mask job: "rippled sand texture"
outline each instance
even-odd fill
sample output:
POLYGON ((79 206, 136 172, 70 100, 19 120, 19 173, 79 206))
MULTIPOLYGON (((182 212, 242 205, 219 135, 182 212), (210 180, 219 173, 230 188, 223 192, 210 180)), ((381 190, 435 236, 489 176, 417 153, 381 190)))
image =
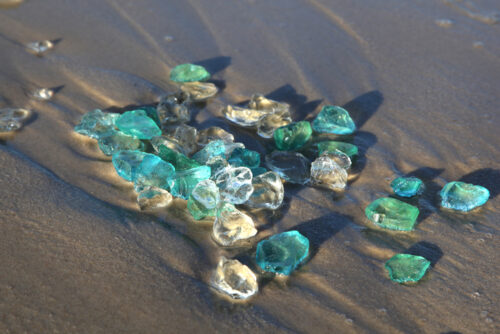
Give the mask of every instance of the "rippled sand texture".
MULTIPOLYGON (((499 1, 336 0, 212 1, 101 1, 26 0, 16 8, 0 9, 0 107, 29 107, 36 113, 19 133, 0 136, 0 264, 0 332, 171 333, 187 332, 416 333, 493 333, 499 331, 499 282, 500 154, 498 149, 500 118, 500 25, 470 15, 472 2, 477 13, 500 12, 499 1), (286 203, 280 212, 254 214, 260 230, 256 240, 291 228, 298 229, 312 241, 310 261, 285 281, 262 279, 260 293, 248 303, 232 304, 209 289, 206 282, 220 255, 250 260, 254 249, 221 250, 210 238, 210 226, 200 226, 186 216, 184 202, 178 200, 168 212, 152 214, 138 212, 132 187, 116 175, 109 159, 100 153, 95 143, 71 131, 83 113, 97 107, 121 111, 124 106, 156 102, 162 93, 169 90, 168 73, 174 65, 191 61, 207 67, 223 90, 219 97, 196 115, 195 126, 223 125, 251 148, 264 152, 268 144, 247 131, 227 125, 217 108, 223 103, 240 103, 257 91, 292 105, 294 120, 313 119, 321 104, 339 104, 350 110, 360 130, 350 139, 362 152, 346 194, 336 196, 325 190, 286 185, 286 203), (388 194, 392 178, 409 174, 421 177, 428 187, 425 196, 409 201, 422 209, 416 231, 396 234, 378 229, 365 220, 363 209, 374 199, 388 194), (489 187, 493 198, 483 207, 466 215, 437 209, 437 193, 446 181, 463 180, 489 187), (395 253, 406 251, 426 256, 434 266, 421 282, 409 287, 390 282, 382 264, 395 253), (25 50, 24 43, 46 39, 55 41, 55 48, 43 57, 37 57, 25 50), (34 88, 60 87, 50 102, 38 102, 29 97, 34 88), (454 24, 442 27, 435 20, 450 20, 454 24)), ((4 8, 21 1, 0 1, 4 8)))

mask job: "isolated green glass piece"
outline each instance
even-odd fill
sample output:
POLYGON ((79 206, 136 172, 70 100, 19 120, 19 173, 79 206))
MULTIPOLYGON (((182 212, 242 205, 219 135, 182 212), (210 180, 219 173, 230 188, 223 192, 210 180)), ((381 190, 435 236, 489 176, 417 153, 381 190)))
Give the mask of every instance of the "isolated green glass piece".
POLYGON ((422 193, 424 189, 424 185, 422 181, 415 177, 398 177, 391 182, 391 186, 395 194, 399 196, 406 197, 411 197, 422 193))
POLYGON ((137 171, 141 163, 145 156, 150 154, 141 151, 135 150, 124 150, 115 153, 112 158, 112 162, 118 175, 128 181, 134 181, 136 176, 137 171))
POLYGON ((158 155, 164 160, 170 163, 175 167, 176 171, 188 170, 194 168, 201 166, 199 163, 194 160, 190 159, 184 155, 169 148, 164 145, 160 144, 158 147, 158 155))
POLYGON ((167 190, 169 190, 173 184, 173 178, 175 174, 175 169, 173 165, 163 160, 158 156, 150 154, 145 156, 136 172, 135 183, 136 190, 141 190, 147 187, 155 187, 167 190))
POLYGON ((300 264, 304 262, 308 255, 309 251, 309 240, 297 231, 289 231, 274 235, 269 238, 258 243, 256 254, 256 261, 262 270, 269 272, 272 272, 284 275, 290 275, 300 264))
POLYGON ((126 150, 144 150, 144 143, 136 137, 130 136, 120 131, 112 130, 100 135, 98 142, 99 147, 104 154, 109 156, 119 151, 126 150))
POLYGON ((250 150, 243 148, 235 148, 232 153, 228 160, 229 164, 235 167, 247 167, 251 169, 258 167, 260 164, 260 155, 258 152, 250 150))
POLYGON ((190 212, 194 219, 199 220, 204 218, 208 216, 216 216, 217 212, 217 206, 220 202, 220 198, 219 191, 214 181, 208 179, 199 182, 195 187, 191 193, 188 200, 187 204, 187 208, 189 212, 190 212))
POLYGON ((352 161, 354 157, 358 155, 358 147, 355 145, 348 143, 336 141, 322 141, 324 142, 319 142, 315 144, 317 146, 318 150, 318 156, 322 155, 322 154, 330 152, 335 152, 333 151, 338 150, 344 153, 349 156, 349 157, 352 161))
POLYGON ((76 132, 89 137, 97 139, 102 135, 114 129, 116 120, 121 115, 117 113, 105 113, 101 110, 97 109, 87 113, 83 115, 81 120, 79 124, 74 127, 74 129, 76 132))
POLYGON ((171 193, 173 196, 182 198, 187 200, 193 190, 199 182, 210 178, 211 174, 210 167, 206 166, 201 166, 193 168, 182 170, 177 170, 173 178, 174 183, 171 189, 171 193))
POLYGON ((442 199, 441 204, 442 207, 466 212, 471 210, 486 203, 490 196, 489 190, 484 187, 462 182, 454 181, 446 184, 443 188, 440 193, 442 199))
POLYGON ((205 81, 210 78, 210 74, 203 66, 191 64, 187 63, 187 64, 178 65, 171 70, 170 75, 170 80, 177 82, 184 82, 205 81))
POLYGON ((279 150, 288 151, 297 149, 301 147, 308 142, 311 137, 312 133, 312 129, 310 123, 306 121, 302 121, 300 122, 292 123, 288 125, 280 127, 274 131, 274 138, 276 146, 279 150))
POLYGON ((216 156, 220 156, 225 157, 226 151, 226 146, 223 140, 215 140, 210 142, 202 149, 193 155, 193 159, 197 161, 198 163, 202 164, 206 164, 208 160, 216 156))
POLYGON ((427 270, 431 264, 431 262, 421 256, 406 254, 397 254, 394 256, 385 263, 385 267, 389 274, 390 279, 395 282, 399 283, 412 282, 416 282, 420 280, 425 274, 427 270))
POLYGON ((328 105, 324 106, 312 123, 314 131, 322 133, 329 133, 343 135, 352 133, 357 129, 347 110, 341 107, 337 106, 328 105))
POLYGON ((116 126, 123 132, 129 135, 134 136, 140 139, 150 139, 156 136, 161 136, 161 131, 155 121, 148 116, 145 110, 140 109, 124 112, 116 121, 116 126))
POLYGON ((392 198, 379 198, 373 202, 366 208, 365 213, 368 219, 380 227, 392 230, 407 231, 413 230, 415 224, 420 210, 416 207, 396 199, 392 198))

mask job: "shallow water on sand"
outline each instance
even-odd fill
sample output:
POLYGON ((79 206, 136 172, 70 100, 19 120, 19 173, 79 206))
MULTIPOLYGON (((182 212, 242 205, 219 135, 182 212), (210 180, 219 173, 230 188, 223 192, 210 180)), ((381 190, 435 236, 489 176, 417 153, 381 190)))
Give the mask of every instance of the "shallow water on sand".
MULTIPOLYGON (((500 26, 472 18, 463 9, 464 1, 356 0, 261 1, 257 0, 227 1, 75 1, 26 1, 17 8, 0 10, 0 107, 31 108, 35 113, 21 132, 0 136, 0 159, 3 172, 0 178, 0 259, 5 267, 0 276, 0 332, 212 332, 403 333, 492 333, 498 330, 499 271, 500 163, 498 98, 500 94, 500 26), (233 304, 208 289, 207 280, 220 255, 248 260, 255 249, 222 250, 210 239, 210 227, 194 223, 185 213, 185 202, 177 201, 169 211, 159 214, 139 213, 132 187, 116 175, 109 159, 100 153, 95 142, 74 133, 72 129, 84 112, 96 108, 122 110, 125 106, 155 103, 163 92, 171 90, 167 74, 175 64, 192 62, 206 66, 223 92, 195 116, 194 126, 222 125, 252 149, 264 152, 268 144, 246 130, 232 126, 223 120, 217 106, 244 101, 256 91, 290 104, 294 120, 312 119, 323 104, 339 104, 350 111, 359 129, 349 140, 360 147, 361 155, 347 190, 341 197, 320 189, 285 185, 285 206, 277 212, 255 214, 259 229, 257 240, 288 229, 298 229, 312 241, 309 262, 285 281, 262 278, 260 293, 248 303, 233 304), (422 210, 415 232, 395 233, 377 229, 364 218, 364 209, 373 199, 390 194, 390 180, 403 174, 421 177, 428 187, 424 196, 410 201, 422 210), (485 206, 466 215, 438 209, 438 191, 447 181, 461 180, 489 187, 492 197, 485 206), (420 283, 409 287, 390 282, 382 264, 395 253, 406 251, 424 255, 432 261, 432 269, 420 283), (57 43, 44 57, 36 57, 25 50, 25 43, 47 39, 57 43), (58 87, 51 101, 35 101, 29 96, 35 89, 58 87), (445 28, 435 22, 444 19, 454 22, 445 28)), ((473 1, 474 6, 488 13, 500 10, 497 1, 473 1)))

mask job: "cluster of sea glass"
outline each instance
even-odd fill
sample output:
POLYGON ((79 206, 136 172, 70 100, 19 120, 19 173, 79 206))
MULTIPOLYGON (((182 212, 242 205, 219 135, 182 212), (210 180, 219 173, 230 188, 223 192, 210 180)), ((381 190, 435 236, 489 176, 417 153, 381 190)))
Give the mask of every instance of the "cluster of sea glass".
MULTIPOLYGON (((336 191, 345 189, 352 161, 358 154, 358 148, 352 144, 340 141, 313 141, 313 133, 325 133, 339 136, 351 134, 357 129, 347 110, 337 106, 325 106, 311 123, 307 121, 292 122, 289 105, 255 94, 245 106, 225 106, 221 113, 232 123, 248 128, 254 128, 260 137, 273 139, 275 150, 265 156, 265 167, 261 166, 261 157, 258 152, 247 149, 243 143, 235 142, 232 134, 217 126, 200 130, 187 124, 191 119, 191 109, 194 104, 205 101, 216 95, 218 89, 213 83, 205 82, 211 75, 201 65, 183 64, 171 70, 170 79, 178 85, 178 91, 163 97, 157 106, 145 106, 119 114, 95 110, 86 114, 75 128, 76 132, 96 139, 102 152, 110 156, 117 173, 126 180, 134 183, 138 205, 142 210, 166 207, 176 198, 187 200, 187 209, 194 220, 211 222, 213 240, 222 247, 238 246, 251 240, 258 232, 251 216, 245 212, 245 208, 277 210, 282 204, 284 196, 283 182, 317 186, 336 191), (314 156, 312 163, 305 155, 314 156)), ((309 240, 297 231, 287 231, 258 242, 255 261, 261 271, 289 275, 306 260, 309 253, 309 240)), ((217 290, 236 299, 247 299, 258 291, 257 277, 251 269, 237 260, 221 257, 210 283, 217 290)), ((367 207, 366 214, 371 221, 384 228, 403 231, 412 231, 419 213, 418 208, 394 198, 379 198, 367 207)), ((421 257, 407 254, 399 254, 385 263, 392 279, 399 282, 418 281, 429 267, 429 261, 421 257)), ((454 183, 446 186, 441 193, 444 207, 463 208, 465 198, 467 209, 485 203, 484 190, 481 199, 471 204, 470 193, 480 191, 476 186, 454 183)), ((404 198, 421 194, 424 188, 421 180, 414 178, 398 178, 391 183, 396 193, 404 198)))
MULTIPOLYGON (((365 210, 366 217, 372 222, 378 226, 386 229, 400 231, 412 231, 416 224, 419 213, 419 209, 417 207, 392 197, 384 197, 374 200, 365 210)), ((445 208, 461 211, 468 211, 485 204, 489 197, 489 192, 485 187, 454 181, 446 184, 440 192, 441 198, 441 206, 445 208)), ((430 265, 430 261, 420 256, 408 254, 397 254, 387 261, 385 265, 391 279, 397 283, 417 282, 424 276, 430 265)), ((413 176, 407 177, 398 177, 391 182, 391 186, 395 194, 401 197, 407 198, 422 194, 425 189, 423 181, 413 176)))

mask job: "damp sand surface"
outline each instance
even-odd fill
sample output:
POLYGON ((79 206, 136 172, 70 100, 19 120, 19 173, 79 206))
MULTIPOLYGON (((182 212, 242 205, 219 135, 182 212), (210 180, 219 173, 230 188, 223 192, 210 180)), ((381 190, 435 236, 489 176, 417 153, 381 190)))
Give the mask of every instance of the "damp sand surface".
POLYGON ((0 137, 0 264, 0 333, 49 332, 80 333, 235 333, 239 332, 274 333, 499 333, 499 305, 500 131, 500 25, 495 21, 500 8, 498 1, 337 0, 143 1, 92 0, 86 1, 9 1, 0 1, 0 107, 27 107, 35 112, 22 131, 0 137), (296 229, 312 240, 309 261, 285 281, 261 277, 260 293, 247 303, 232 303, 213 292, 206 283, 220 256, 237 257, 254 267, 252 246, 235 249, 219 249, 210 237, 210 225, 194 223, 186 214, 184 201, 176 201, 168 211, 139 213, 132 187, 116 175, 109 158, 100 153, 95 142, 72 132, 82 114, 96 108, 122 112, 128 106, 156 103, 163 93, 173 90, 167 76, 174 65, 189 62, 205 65, 222 91, 217 98, 196 113, 192 125, 202 128, 218 124, 231 132, 249 148, 264 153, 270 146, 251 131, 229 125, 218 110, 224 103, 240 103, 256 91, 290 104, 294 120, 311 120, 324 104, 342 105, 351 112, 359 131, 344 139, 359 146, 360 152, 346 193, 334 195, 330 191, 286 184, 285 206, 276 212, 252 213, 260 230, 255 241, 282 231, 296 229), (364 208, 374 199, 390 194, 390 180, 403 175, 419 176, 427 186, 426 194, 408 201, 422 210, 414 232, 389 232, 376 228, 364 218, 364 208), (438 192, 445 183, 456 179, 489 187, 492 197, 486 205, 465 215, 439 209, 438 192), (431 271, 417 284, 406 286, 389 281, 383 262, 399 252, 419 253, 432 261, 431 271), (25 43, 49 39, 56 47, 41 58, 26 51, 25 43), (58 88, 51 101, 36 101, 30 95, 35 89, 58 88))

